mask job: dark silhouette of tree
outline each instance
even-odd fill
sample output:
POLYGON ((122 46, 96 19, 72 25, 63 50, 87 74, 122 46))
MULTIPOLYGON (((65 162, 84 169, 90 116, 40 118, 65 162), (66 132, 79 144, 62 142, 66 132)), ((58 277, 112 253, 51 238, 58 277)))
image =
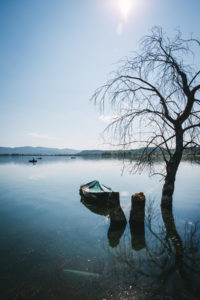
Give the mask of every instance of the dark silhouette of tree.
POLYGON ((195 58, 200 59, 194 54, 199 52, 200 41, 191 36, 188 40, 184 39, 179 31, 174 38, 170 40, 159 26, 152 29, 150 35, 144 37, 140 44, 141 48, 140 53, 136 53, 131 57, 123 60, 118 70, 106 84, 98 89, 96 91, 92 98, 103 110, 108 103, 112 107, 113 119, 106 129, 106 131, 115 141, 115 145, 121 146, 125 149, 130 149, 136 147, 143 147, 138 161, 134 163, 132 171, 142 170, 147 164, 152 167, 155 156, 159 154, 163 157, 165 164, 164 173, 164 182, 162 194, 161 205, 166 208, 172 209, 172 199, 176 175, 184 150, 189 149, 188 151, 200 145, 200 80, 200 72, 199 61, 195 62, 195 58))

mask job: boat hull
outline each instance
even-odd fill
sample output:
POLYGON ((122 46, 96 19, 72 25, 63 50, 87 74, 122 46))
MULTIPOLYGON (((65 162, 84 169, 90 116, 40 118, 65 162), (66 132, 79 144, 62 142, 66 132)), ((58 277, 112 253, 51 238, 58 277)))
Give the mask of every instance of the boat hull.
POLYGON ((85 200, 86 201, 89 203, 95 204, 94 203, 97 205, 106 205, 107 202, 109 198, 110 194, 111 193, 93 193, 82 190, 80 190, 80 194, 85 200))

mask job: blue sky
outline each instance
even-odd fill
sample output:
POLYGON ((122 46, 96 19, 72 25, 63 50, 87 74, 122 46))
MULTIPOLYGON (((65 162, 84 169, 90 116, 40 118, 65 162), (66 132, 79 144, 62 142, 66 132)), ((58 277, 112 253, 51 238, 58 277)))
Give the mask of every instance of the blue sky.
POLYGON ((107 116, 102 116, 98 110, 89 100, 96 89, 107 81, 110 72, 116 69, 115 63, 125 56, 130 55, 132 51, 137 50, 139 40, 155 25, 161 26, 169 35, 173 35, 175 29, 179 28, 184 34, 189 35, 192 31, 196 37, 200 38, 200 17, 200 0, 131 0, 106 0, 0 0, 0 146, 39 146, 82 149, 98 149, 106 148, 100 134, 106 126, 107 116))

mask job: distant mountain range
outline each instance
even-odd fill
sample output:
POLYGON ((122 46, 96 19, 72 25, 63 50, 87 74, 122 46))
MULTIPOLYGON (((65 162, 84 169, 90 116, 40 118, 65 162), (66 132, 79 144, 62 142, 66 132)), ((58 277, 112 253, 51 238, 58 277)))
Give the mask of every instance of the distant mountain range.
MULTIPOLYGON (((113 150, 109 151, 105 150, 83 150, 83 151, 72 149, 67 148, 65 149, 52 148, 44 147, 36 147, 27 146, 23 147, 13 147, 15 148, 7 147, 0 147, 0 155, 68 155, 89 156, 105 156, 103 157, 112 156, 124 156, 124 154, 129 155, 140 155, 143 150, 143 148, 123 151, 124 150, 113 150)), ((149 152, 151 149, 153 148, 149 148, 149 152)))
MULTIPOLYGON (((121 155, 123 156, 125 154, 132 155, 130 154, 138 155, 142 153, 144 149, 145 148, 139 148, 139 149, 121 150, 84 150, 78 153, 78 155, 83 156, 99 156, 97 155, 104 156, 108 156, 112 155, 116 156, 121 155)), ((154 148, 149 147, 147 152, 152 150, 154 148)), ((158 152, 159 152, 159 150, 155 150, 158 152)))
POLYGON ((83 156, 97 155, 101 155, 106 151, 104 150, 84 150, 80 152, 79 151, 78 155, 83 156))
MULTIPOLYGON (((84 150, 82 151, 68 148, 62 149, 55 148, 41 147, 34 147, 26 146, 24 147, 13 147, 15 148, 7 147, 0 147, 0 155, 29 155, 33 156, 40 155, 75 155, 88 157, 92 156, 99 157, 128 157, 139 156, 143 152, 144 148, 125 150, 127 151, 119 150, 84 150)), ((198 148, 188 151, 190 150, 185 150, 185 154, 191 153, 200 155, 200 147, 196 147, 198 148)), ((161 153, 159 149, 155 149, 157 150, 153 154, 158 155, 161 153)), ((153 148, 149 147, 147 151, 147 153, 153 149, 153 148)), ((170 150, 173 152, 173 149, 170 150)))
POLYGON ((76 154, 81 151, 79 151, 74 149, 70 149, 66 148, 67 149, 62 149, 43 147, 34 147, 27 146, 23 147, 13 147, 15 148, 7 147, 0 147, 0 155, 65 155, 76 154))

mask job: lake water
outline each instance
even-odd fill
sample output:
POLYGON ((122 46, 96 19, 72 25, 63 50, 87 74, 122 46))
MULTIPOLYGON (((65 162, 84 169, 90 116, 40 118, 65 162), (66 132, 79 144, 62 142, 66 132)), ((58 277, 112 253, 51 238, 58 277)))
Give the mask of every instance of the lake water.
POLYGON ((160 209, 160 201, 162 186, 159 176, 149 177, 147 171, 140 175, 131 175, 125 170, 122 176, 122 161, 116 160, 98 160, 64 157, 44 157, 34 165, 28 162, 29 157, 0 157, 0 281, 1 299, 49 299, 177 299, 197 299, 200 292, 200 229, 199 225, 200 215, 200 165, 182 161, 177 176, 174 198, 173 215, 164 214, 160 209), (81 184, 86 183, 95 179, 120 192, 120 201, 127 220, 127 226, 113 230, 110 226, 110 220, 104 211, 95 207, 87 207, 80 201, 79 188, 81 184), (131 207, 131 194, 142 191, 146 196, 145 221, 139 228, 130 226, 128 221, 131 207))

